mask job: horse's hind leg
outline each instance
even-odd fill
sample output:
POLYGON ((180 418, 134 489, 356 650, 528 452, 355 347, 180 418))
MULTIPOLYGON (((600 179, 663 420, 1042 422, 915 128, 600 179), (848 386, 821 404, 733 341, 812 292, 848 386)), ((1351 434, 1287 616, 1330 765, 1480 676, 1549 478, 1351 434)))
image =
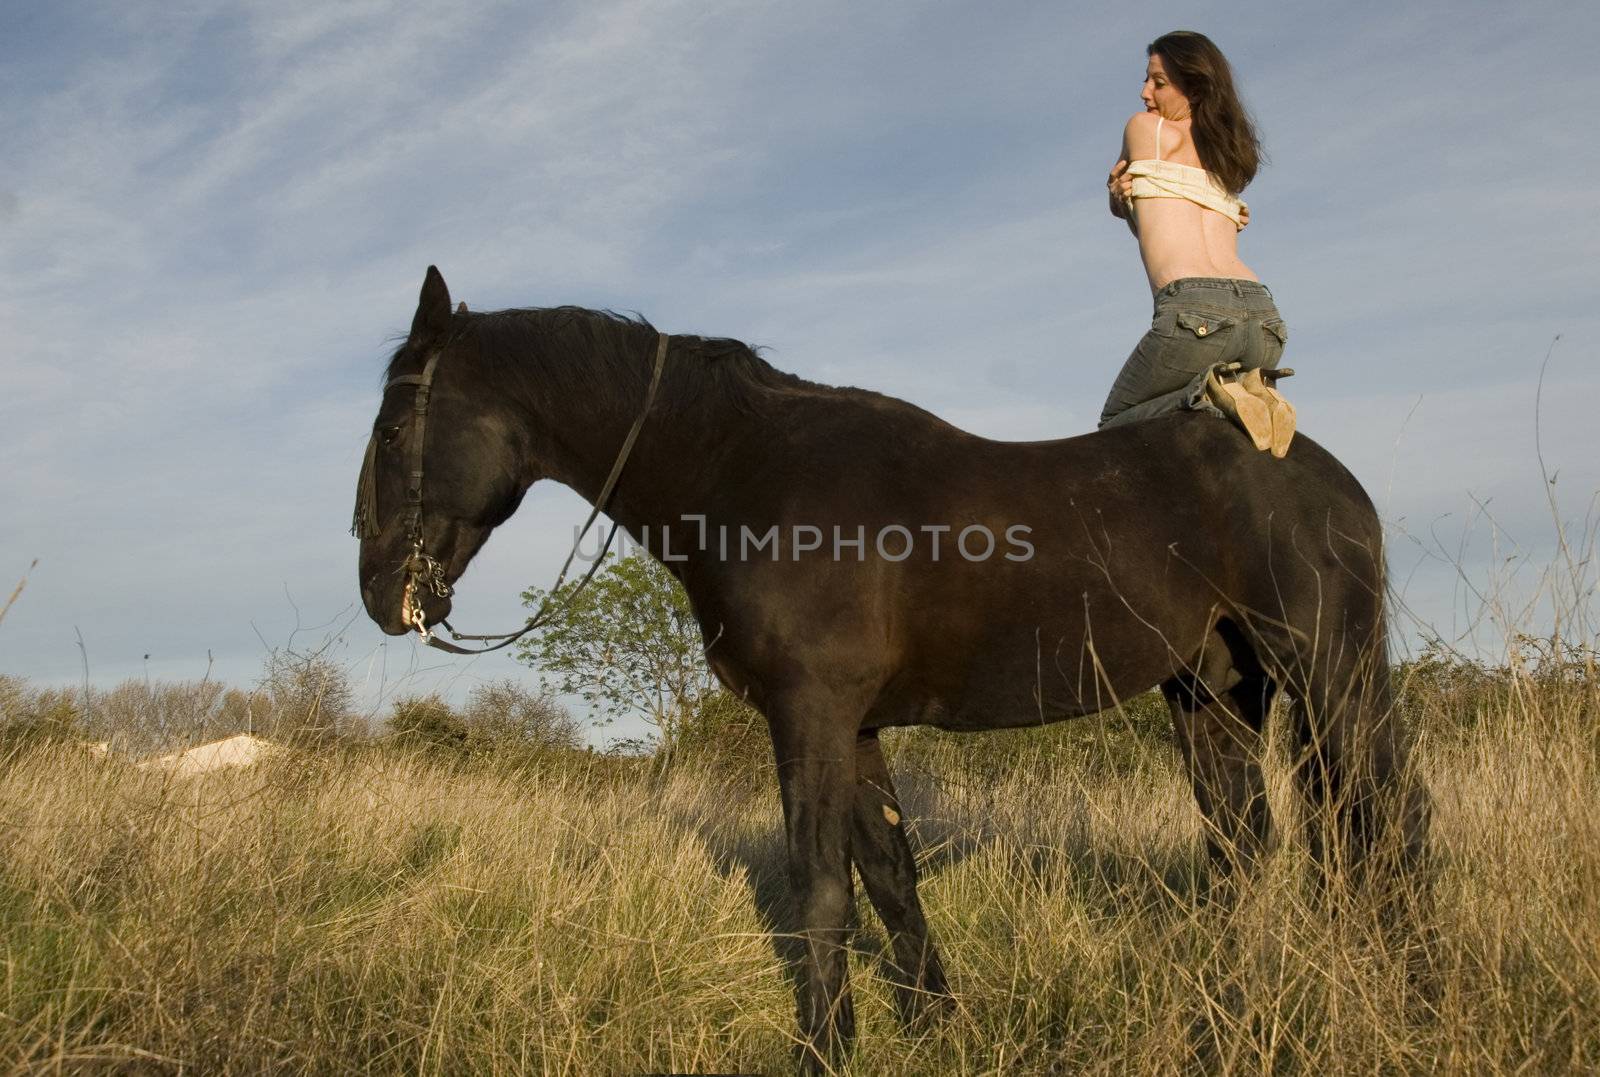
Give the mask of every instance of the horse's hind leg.
POLYGON ((894 975, 901 1016, 908 1021, 948 1001, 949 990, 917 893, 917 868, 907 837, 899 803, 882 754, 877 731, 859 733, 856 748, 856 790, 852 831, 852 858, 869 897, 889 933, 894 956, 894 975))
POLYGON ((1162 684, 1199 806, 1208 824, 1207 842, 1215 878, 1221 880, 1236 871, 1247 874, 1268 844, 1271 822, 1261 764, 1262 728, 1276 688, 1230 621, 1213 628, 1194 667, 1162 684))
POLYGON ((1394 874, 1419 866, 1429 819, 1427 790, 1408 767, 1408 736, 1392 706, 1390 676, 1381 638, 1337 634, 1316 651, 1294 711, 1297 748, 1295 776, 1306 810, 1305 824, 1313 855, 1325 872, 1341 874, 1355 883, 1373 880, 1372 861, 1378 860, 1379 874, 1394 874))

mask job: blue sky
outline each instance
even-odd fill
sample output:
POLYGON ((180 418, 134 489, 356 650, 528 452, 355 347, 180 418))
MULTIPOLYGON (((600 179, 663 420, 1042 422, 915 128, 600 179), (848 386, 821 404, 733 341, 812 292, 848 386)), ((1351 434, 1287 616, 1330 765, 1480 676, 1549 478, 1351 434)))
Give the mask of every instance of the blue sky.
MULTIPOLYGON (((1158 13, 1098 5, 678 2, 415 5, 372 3, 9 3, 1 39, 0 349, 0 584, 41 561, 0 631, 0 670, 58 683, 81 677, 74 628, 83 631, 94 681, 201 676, 251 682, 268 645, 307 644, 350 619, 341 649, 366 699, 437 688, 458 696, 482 678, 535 675, 502 656, 453 660, 380 635, 358 612, 349 507, 381 368, 431 262, 474 308, 572 303, 638 311, 666 330, 740 337, 802 376, 893 392, 986 436, 1033 439, 1088 431, 1115 371, 1148 323, 1150 301, 1132 238, 1106 211, 1102 182, 1137 100, 1147 41, 1178 26, 1207 31, 1231 57, 1272 159, 1253 186, 1242 254, 1274 291, 1292 332, 1285 361, 1302 426, 1352 466, 1390 523, 1394 583, 1417 618, 1444 636, 1494 640, 1474 593, 1495 586, 1508 604, 1536 601, 1539 571, 1555 557, 1555 529, 1535 449, 1535 379, 1555 336, 1537 429, 1561 517, 1580 535, 1600 484, 1599 236, 1594 4, 1188 4, 1158 13)), ((566 489, 543 484, 491 543, 460 587, 459 622, 494 631, 521 622, 518 591, 551 578, 585 506, 566 489)))

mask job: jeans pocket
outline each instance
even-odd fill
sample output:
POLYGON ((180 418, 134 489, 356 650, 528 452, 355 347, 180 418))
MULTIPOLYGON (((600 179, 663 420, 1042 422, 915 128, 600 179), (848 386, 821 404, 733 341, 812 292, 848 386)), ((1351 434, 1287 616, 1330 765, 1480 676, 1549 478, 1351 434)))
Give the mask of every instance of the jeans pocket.
POLYGON ((1220 362, 1238 357, 1239 345, 1244 339, 1237 316, 1210 311, 1189 309, 1171 312, 1158 320, 1154 335, 1160 338, 1160 365, 1171 375, 1180 373, 1192 375, 1220 362))
POLYGON ((1193 311, 1179 311, 1175 320, 1178 337, 1191 336, 1199 341, 1213 337, 1237 324, 1235 319, 1205 312, 1193 311))
POLYGON ((1288 327, 1280 317, 1263 321, 1263 344, 1265 359, 1263 366, 1275 366, 1282 356, 1288 337, 1288 327))

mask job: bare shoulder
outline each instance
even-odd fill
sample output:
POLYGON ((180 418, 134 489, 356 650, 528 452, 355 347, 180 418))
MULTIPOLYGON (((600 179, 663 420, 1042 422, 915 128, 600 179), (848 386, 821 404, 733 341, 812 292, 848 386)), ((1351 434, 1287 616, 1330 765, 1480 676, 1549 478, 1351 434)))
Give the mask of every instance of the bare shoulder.
MULTIPOLYGON (((1152 158, 1155 154, 1156 142, 1157 118, 1155 114, 1146 112, 1132 114, 1125 127, 1123 138, 1128 160, 1139 160, 1152 158)), ((1163 142, 1167 141, 1164 135, 1163 142)))

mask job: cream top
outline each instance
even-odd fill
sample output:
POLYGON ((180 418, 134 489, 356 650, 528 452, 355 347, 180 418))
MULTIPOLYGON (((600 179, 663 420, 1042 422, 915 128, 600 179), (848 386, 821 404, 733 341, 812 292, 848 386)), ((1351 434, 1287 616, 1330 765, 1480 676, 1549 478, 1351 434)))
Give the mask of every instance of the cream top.
POLYGON ((1132 178, 1130 201, 1142 198, 1182 198, 1219 213, 1233 221, 1237 228, 1242 228, 1241 215, 1246 203, 1227 191, 1212 174, 1204 169, 1171 161, 1163 161, 1160 157, 1160 134, 1163 118, 1158 118, 1156 137, 1156 158, 1129 162, 1126 173, 1132 178))

